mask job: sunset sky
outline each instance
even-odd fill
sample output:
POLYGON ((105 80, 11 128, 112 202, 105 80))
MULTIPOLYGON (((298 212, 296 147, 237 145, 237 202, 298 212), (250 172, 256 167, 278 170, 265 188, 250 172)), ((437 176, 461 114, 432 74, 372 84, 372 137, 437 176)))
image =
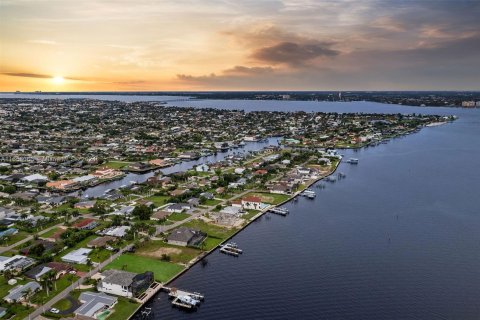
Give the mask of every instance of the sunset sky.
POLYGON ((0 0, 0 91, 83 91, 228 90, 476 90, 480 89, 480 1, 403 0, 336 0, 293 0, 287 1, 265 0, 173 0, 169 1, 133 0, 0 0))

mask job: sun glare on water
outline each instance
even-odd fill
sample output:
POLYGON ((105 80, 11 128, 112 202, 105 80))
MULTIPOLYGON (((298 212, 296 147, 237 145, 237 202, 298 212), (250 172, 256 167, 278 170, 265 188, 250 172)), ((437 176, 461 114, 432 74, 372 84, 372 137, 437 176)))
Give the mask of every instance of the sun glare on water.
POLYGON ((56 84, 63 84, 65 80, 62 76, 56 76, 52 78, 53 82, 56 84))

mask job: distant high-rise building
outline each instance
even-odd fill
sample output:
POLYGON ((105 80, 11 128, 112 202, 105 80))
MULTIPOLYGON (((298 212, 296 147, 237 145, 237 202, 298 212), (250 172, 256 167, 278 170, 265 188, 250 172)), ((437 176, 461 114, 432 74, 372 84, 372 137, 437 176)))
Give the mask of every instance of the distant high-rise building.
POLYGON ((463 101, 462 103, 462 107, 467 108, 471 108, 476 106, 476 105, 475 101, 463 101))

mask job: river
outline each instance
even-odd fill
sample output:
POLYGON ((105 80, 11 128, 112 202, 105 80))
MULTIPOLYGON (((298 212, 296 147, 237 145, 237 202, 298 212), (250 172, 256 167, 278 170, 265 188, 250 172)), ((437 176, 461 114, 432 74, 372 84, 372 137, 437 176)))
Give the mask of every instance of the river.
POLYGON ((155 319, 362 319, 478 319, 480 312, 480 170, 480 110, 448 108, 421 108, 361 102, 339 103, 273 101, 198 100, 194 101, 171 101, 172 105, 253 110, 294 110, 338 112, 429 113, 460 116, 457 121, 441 126, 426 128, 417 133, 375 147, 341 151, 347 157, 359 158, 359 165, 341 164, 339 168, 347 177, 335 183, 326 183, 326 189, 318 189, 315 200, 302 199, 286 204, 291 213, 285 217, 266 214, 233 238, 245 252, 239 258, 223 255, 216 251, 208 257, 208 265, 197 264, 173 282, 172 286, 204 293, 206 300, 196 312, 190 313, 172 308, 166 294, 160 293, 145 306, 152 308, 155 319))

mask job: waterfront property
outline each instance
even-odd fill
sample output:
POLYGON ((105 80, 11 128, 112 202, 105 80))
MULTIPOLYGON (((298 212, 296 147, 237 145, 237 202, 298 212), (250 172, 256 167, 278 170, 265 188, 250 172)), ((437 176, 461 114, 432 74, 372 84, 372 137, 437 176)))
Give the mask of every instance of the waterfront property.
POLYGON ((101 292, 100 293, 94 292, 82 292, 79 297, 79 301, 83 304, 79 308, 74 311, 75 316, 76 315, 93 318, 97 318, 97 315, 106 310, 110 309, 117 303, 118 299, 114 297, 101 292))
POLYGON ((154 281, 154 277, 153 273, 149 271, 140 274, 119 270, 111 269, 109 270, 103 271, 97 284, 97 289, 98 291, 111 294, 130 298, 135 297, 146 290, 154 281))
POLYGON ((170 244, 182 246, 198 246, 206 239, 206 234, 200 231, 184 227, 180 227, 180 228, 173 230, 167 238, 167 242, 170 244))

